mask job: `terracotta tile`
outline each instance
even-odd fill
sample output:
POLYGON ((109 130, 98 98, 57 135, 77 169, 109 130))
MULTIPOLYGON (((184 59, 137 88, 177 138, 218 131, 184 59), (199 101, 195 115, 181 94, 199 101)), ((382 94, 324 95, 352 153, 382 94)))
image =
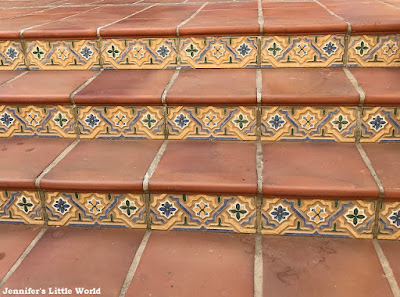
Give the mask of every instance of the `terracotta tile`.
POLYGON ((392 294, 371 241, 363 240, 338 239, 332 238, 328 239, 305 237, 268 236, 263 238, 264 286, 264 296, 299 296, 316 297, 322 295, 328 297, 338 296, 347 297, 390 297, 392 294))
POLYGON ((262 88, 262 103, 266 105, 317 105, 321 106, 328 105, 358 105, 360 99, 358 94, 341 68, 282 68, 278 69, 262 69, 262 76, 263 81, 262 88))
POLYGON ((116 4, 118 5, 119 4, 134 4, 138 2, 141 2, 141 0, 104 0, 100 2, 97 4, 101 5, 116 4))
POLYGON ((284 35, 289 34, 335 34, 346 33, 347 29, 347 23, 332 15, 325 9, 315 2, 304 2, 300 3, 292 2, 285 3, 283 7, 281 3, 272 2, 263 4, 264 26, 264 34, 280 34, 284 35))
POLYGON ((15 9, 7 9, 6 12, 1 15, 0 16, 0 20, 10 19, 16 17, 32 13, 36 12, 40 10, 39 8, 19 8, 15 9))
POLYGON ((400 166, 400 143, 372 143, 368 144, 364 144, 362 145, 372 163, 373 167, 377 173, 380 179, 383 184, 385 192, 384 199, 394 199, 400 201, 400 177, 398 173, 400 166))
POLYGON ((118 296, 134 256, 145 231, 114 228, 107 229, 87 228, 66 228, 50 228, 44 235, 20 266, 2 288, 45 288, 68 288, 73 290, 72 296, 79 296, 75 292, 75 288, 101 288, 101 296, 118 296))
POLYGON ((105 28, 100 31, 100 35, 103 37, 124 37, 141 36, 152 37, 159 36, 165 37, 176 36, 176 29, 179 24, 191 16, 201 5, 164 5, 162 6, 154 6, 140 13, 105 28))
POLYGON ((51 5, 57 1, 53 0, 42 0, 38 1, 32 0, 19 0, 21 1, 15 0, 17 1, 1 1, 0 6, 0 8, 7 8, 5 9, 12 8, 28 8, 39 7, 43 7, 51 5))
POLYGON ((390 240, 380 240, 379 243, 384 253, 384 254, 388 260, 391 268, 396 279, 397 283, 400 283, 400 252, 399 254, 400 246, 400 241, 390 240))
POLYGON ((300 142, 295 143, 263 143, 264 166, 263 183, 263 193, 266 197, 295 198, 354 199, 374 199, 378 198, 379 192, 374 180, 354 144, 338 143, 324 143, 316 142, 312 143, 300 142))
POLYGON ((201 232, 159 232, 153 231, 131 284, 125 297, 164 296, 185 296, 198 297, 205 296, 209 297, 232 296, 238 296, 242 297, 253 296, 254 235, 216 234, 201 232))
POLYGON ((162 142, 161 141, 113 140, 81 140, 74 149, 43 178, 40 185, 43 189, 50 190, 94 191, 118 191, 141 192, 143 179, 162 142))
POLYGON ((166 99, 167 104, 177 105, 181 104, 186 105, 192 104, 197 105, 233 105, 242 104, 240 105, 256 104, 257 99, 256 90, 256 69, 182 69, 170 90, 168 91, 166 99))
POLYGON ((170 141, 153 176, 150 181, 149 186, 151 192, 168 193, 206 193, 225 194, 229 193, 240 194, 256 194, 257 190, 256 184, 255 143, 249 142, 234 142, 217 141, 213 142, 207 141, 180 141, 170 141))
POLYGON ((97 38, 97 28, 118 20, 144 8, 137 6, 117 6, 115 7, 101 7, 79 15, 66 19, 39 26, 24 32, 24 37, 32 39, 47 38, 56 38, 60 39, 67 38, 97 38))
POLYGON ((142 2, 140 3, 152 3, 150 4, 157 3, 182 3, 186 0, 162 0, 162 2, 159 0, 145 0, 142 2))
POLYGON ((381 33, 397 33, 400 29, 400 10, 378 1, 369 0, 371 1, 360 2, 346 1, 325 1, 322 3, 335 13, 351 24, 352 32, 357 34, 366 33, 376 34, 381 33))
POLYGON ((32 226, 19 225, 5 224, 0 224, 0 280, 2 280, 9 270, 14 264, 22 254, 31 242, 40 231, 40 227, 32 226))
POLYGON ((355 77, 358 83, 366 94, 364 105, 373 106, 399 106, 400 102, 400 87, 399 83, 400 79, 400 68, 353 68, 351 71, 355 77))
POLYGON ((0 103, 7 104, 70 104, 70 94, 96 73, 93 71, 31 71, 21 77, 11 82, 0 87, 0 103))
POLYGON ((17 71, 11 70, 13 71, 0 71, 0 85, 17 76, 24 72, 25 71, 17 71))
POLYGON ((0 167, 0 188, 5 189, 35 189, 34 181, 46 167, 74 140, 60 139, 48 139, 44 138, 40 139, 36 138, 2 138, 0 141, 0 157, 2 164, 0 167))
POLYGON ((98 77, 74 97, 74 102, 79 105, 95 105, 97 104, 104 105, 161 105, 161 98, 163 92, 175 70, 105 70, 98 77))

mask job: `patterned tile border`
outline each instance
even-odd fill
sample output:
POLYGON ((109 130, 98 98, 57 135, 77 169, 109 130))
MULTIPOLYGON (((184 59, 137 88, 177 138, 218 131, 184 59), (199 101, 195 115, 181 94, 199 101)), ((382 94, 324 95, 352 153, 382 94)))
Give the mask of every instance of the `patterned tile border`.
POLYGON ((217 107, 213 106, 197 107, 177 106, 179 107, 168 107, 167 123, 169 136, 168 139, 215 139, 238 140, 256 140, 256 107, 217 107))
POLYGON ((104 226, 138 228, 147 228, 146 219, 145 202, 142 194, 115 194, 83 193, 48 192, 46 195, 46 209, 50 225, 100 226, 104 226))
POLYGON ((18 41, 0 41, 0 70, 22 70, 26 69, 25 60, 22 43, 18 41))
POLYGON ((14 191, 0 190, 0 223, 34 224, 44 224, 44 221, 42 211, 42 205, 37 191, 14 191))
POLYGON ((246 233, 256 233, 256 214, 255 197, 233 196, 201 195, 169 194, 152 194, 150 198, 150 206, 151 228, 157 230, 203 230, 224 231, 246 233))
POLYGON ((364 107, 361 118, 361 133, 362 137, 360 141, 363 142, 391 142, 400 141, 400 107, 364 107))
POLYGON ((350 107, 262 107, 261 120, 261 126, 262 140, 266 141, 289 140, 314 140, 327 141, 350 142, 355 142, 356 116, 356 108, 350 107))
POLYGON ((379 228, 378 235, 378 239, 387 239, 400 240, 400 202, 393 202, 387 201, 389 202, 383 202, 380 207, 380 214, 378 228, 379 228))
POLYGON ((276 198, 269 199, 264 198, 261 217, 262 231, 263 234, 283 235, 310 235, 340 237, 365 238, 372 238, 375 218, 375 201, 360 201, 356 200, 352 201, 324 200, 317 199, 313 200, 290 199, 276 198))

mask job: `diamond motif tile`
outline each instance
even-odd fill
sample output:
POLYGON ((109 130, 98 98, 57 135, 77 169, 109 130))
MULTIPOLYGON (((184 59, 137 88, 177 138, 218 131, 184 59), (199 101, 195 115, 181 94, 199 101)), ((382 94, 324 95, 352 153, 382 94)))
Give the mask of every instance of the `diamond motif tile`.
POLYGON ((51 137, 72 138, 76 137, 75 130, 74 112, 72 107, 66 106, 0 106, 0 137, 25 136, 51 137))
POLYGON ((328 200, 314 199, 310 200, 275 198, 264 198, 261 221, 263 234, 286 235, 311 235, 341 237, 364 238, 372 238, 372 230, 374 226, 375 214, 375 201, 361 201, 357 200, 349 201, 328 200))
POLYGON ((159 230, 198 230, 229 231, 243 233, 256 233, 255 224, 256 216, 255 197, 235 196, 202 195, 168 194, 152 194, 150 198, 150 213, 152 224, 152 229, 159 230))
POLYGON ((182 67, 203 68, 244 68, 249 67, 254 69, 257 65, 257 56, 258 52, 257 41, 257 37, 195 37, 191 38, 180 38, 180 51, 182 62, 182 67))
POLYGON ((155 69, 176 68, 177 60, 176 39, 172 38, 145 38, 141 39, 108 39, 102 40, 102 45, 101 45, 104 68, 109 69, 155 69))
POLYGON ((46 208, 49 219, 49 225, 56 225, 60 226, 64 225, 87 226, 105 226, 136 228, 146 228, 145 209, 145 204, 142 195, 138 194, 120 194, 78 193, 46 192, 46 208))
POLYGON ((0 223, 13 223, 36 224, 43 224, 44 222, 42 212, 42 208, 40 199, 38 193, 34 191, 14 191, 0 190, 0 223))
POLYGON ((163 108, 150 106, 140 107, 127 107, 123 106, 111 107, 99 107, 87 106, 78 108, 78 114, 80 134, 82 138, 124 138, 147 139, 164 139, 164 131, 163 108))
POLYGON ((344 35, 312 35, 308 36, 274 36, 262 37, 261 47, 262 63, 262 67, 340 67, 343 65, 344 45, 344 35))
POLYGON ((395 107, 374 107, 372 108, 363 108, 361 120, 361 133, 362 135, 361 142, 389 142, 400 141, 400 112, 399 108, 395 107))
POLYGON ((262 107, 261 131, 262 135, 262 140, 274 141, 279 140, 320 140, 344 142, 355 142, 354 134, 356 126, 356 108, 350 107, 262 107))
POLYGON ((379 229, 378 235, 378 239, 387 239, 400 240, 400 202, 383 202, 380 207, 380 214, 378 227, 379 229))
POLYGON ((215 106, 197 107, 178 106, 176 107, 168 107, 168 123, 169 139, 215 139, 238 140, 256 140, 256 107, 219 107, 215 106))
POLYGON ((0 41, 0 70, 9 70, 26 69, 24 55, 21 43, 18 41, 0 41))
POLYGON ((349 66, 370 67, 396 67, 400 66, 400 34, 395 35, 371 35, 351 36, 350 38, 348 54, 348 62, 349 66))

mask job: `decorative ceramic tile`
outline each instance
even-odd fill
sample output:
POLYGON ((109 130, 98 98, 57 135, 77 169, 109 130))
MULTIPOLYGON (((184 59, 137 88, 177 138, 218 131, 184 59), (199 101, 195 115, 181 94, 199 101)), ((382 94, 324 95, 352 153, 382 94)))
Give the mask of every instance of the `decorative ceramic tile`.
POLYGON ((380 215, 378 227, 379 227, 378 236, 379 239, 395 239, 400 240, 400 202, 388 202, 390 201, 381 203, 380 211, 380 215))
POLYGON ((146 220, 145 203, 142 194, 124 194, 74 193, 46 192, 46 207, 49 219, 49 225, 68 225, 91 226, 104 226, 139 228, 147 228, 146 220))
POLYGON ((76 40, 78 41, 69 40, 67 41, 32 41, 27 43, 27 52, 29 63, 29 69, 39 70, 60 70, 64 69, 69 70, 79 70, 98 69, 100 68, 99 61, 100 56, 96 40, 76 40))
POLYGON ((191 38, 180 38, 180 52, 182 63, 182 67, 203 68, 236 68, 257 67, 257 56, 258 52, 257 41, 257 37, 195 37, 191 38))
POLYGON ((73 138, 76 136, 74 115, 72 107, 64 106, 0 106, 0 137, 34 136, 45 137, 52 137, 73 138))
POLYGON ((361 142, 391 142, 400 141, 400 107, 372 107, 370 108, 363 108, 362 116, 361 131, 362 139, 361 137, 361 142))
POLYGON ((349 58, 348 66, 375 67, 396 67, 400 66, 400 34, 395 35, 373 35, 351 36, 350 38, 348 54, 349 58))
POLYGON ((161 230, 202 230, 227 231, 245 233, 256 233, 255 225, 256 217, 255 197, 233 196, 199 195, 152 194, 150 204, 150 213, 152 224, 152 229, 161 230))
POLYGON ((344 45, 344 35, 316 35, 312 36, 270 36, 262 38, 262 67, 339 67, 343 66, 344 45))
POLYGON ((111 107, 97 107, 87 106, 87 107, 78 107, 79 115, 78 113, 80 133, 82 138, 124 138, 147 139, 164 139, 164 132, 163 107, 153 107, 149 106, 145 107, 127 107, 123 106, 111 107))
POLYGON ((168 121, 169 139, 214 139, 247 140, 256 140, 256 107, 218 107, 214 106, 200 107, 185 107, 179 106, 177 107, 168 107, 168 121))
POLYGON ((355 142, 354 134, 356 126, 356 108, 348 107, 262 107, 262 121, 261 126, 262 140, 270 141, 285 140, 307 140, 326 141, 355 142))
POLYGON ((35 191, 14 191, 0 190, 0 223, 14 223, 37 224, 43 224, 44 222, 42 214, 42 208, 40 199, 38 193, 35 191))
POLYGON ((24 55, 21 43, 18 41, 0 41, 0 70, 11 70, 26 69, 25 61, 24 59, 24 55))
POLYGON ((145 38, 141 39, 107 39, 102 41, 102 57, 105 69, 153 69, 176 68, 177 60, 176 39, 172 38, 145 38))
POLYGON ((262 210, 262 234, 289 235, 311 235, 341 237, 366 238, 372 238, 372 231, 374 226, 375 216, 375 201, 358 201, 319 200, 283 199, 278 198, 268 199, 264 199, 262 210))

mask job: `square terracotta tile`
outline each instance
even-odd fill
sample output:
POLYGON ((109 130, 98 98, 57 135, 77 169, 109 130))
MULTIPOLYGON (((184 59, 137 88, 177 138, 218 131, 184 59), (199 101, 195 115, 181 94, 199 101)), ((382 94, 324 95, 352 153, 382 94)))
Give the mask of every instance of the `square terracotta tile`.
POLYGON ((253 296, 254 236, 246 235, 220 234, 212 234, 204 232, 153 232, 151 235, 133 280, 127 292, 126 297, 153 296, 184 296, 203 297, 238 296, 242 297, 253 296))
POLYGON ((142 185, 143 179, 162 142, 158 141, 116 140, 81 140, 74 149, 47 174, 42 179, 40 186, 47 190, 84 191, 137 192, 142 192, 142 185))
POLYGON ((327 239, 304 237, 267 236, 263 238, 263 256, 264 268, 264 297, 293 296, 317 297, 322 295, 328 297, 332 296, 377 297, 390 297, 392 294, 371 240, 327 239))
POLYGON ((208 193, 223 194, 248 194, 252 195, 257 193, 256 179, 256 145, 252 142, 233 142, 217 141, 213 142, 187 141, 180 140, 178 141, 170 141, 149 183, 150 192, 165 193, 199 193, 204 194, 208 193))
POLYGON ((263 146, 264 169, 263 174, 263 193, 265 197, 292 198, 303 198, 313 199, 317 198, 328 199, 377 199, 379 194, 378 188, 363 160, 354 144, 336 143, 323 143, 319 142, 309 143, 303 142, 284 143, 264 143, 263 146))
POLYGON ((400 241, 381 240, 379 243, 385 255, 389 262, 390 268, 391 268, 396 279, 397 283, 400 283, 400 256, 399 252, 400 248, 400 241))

